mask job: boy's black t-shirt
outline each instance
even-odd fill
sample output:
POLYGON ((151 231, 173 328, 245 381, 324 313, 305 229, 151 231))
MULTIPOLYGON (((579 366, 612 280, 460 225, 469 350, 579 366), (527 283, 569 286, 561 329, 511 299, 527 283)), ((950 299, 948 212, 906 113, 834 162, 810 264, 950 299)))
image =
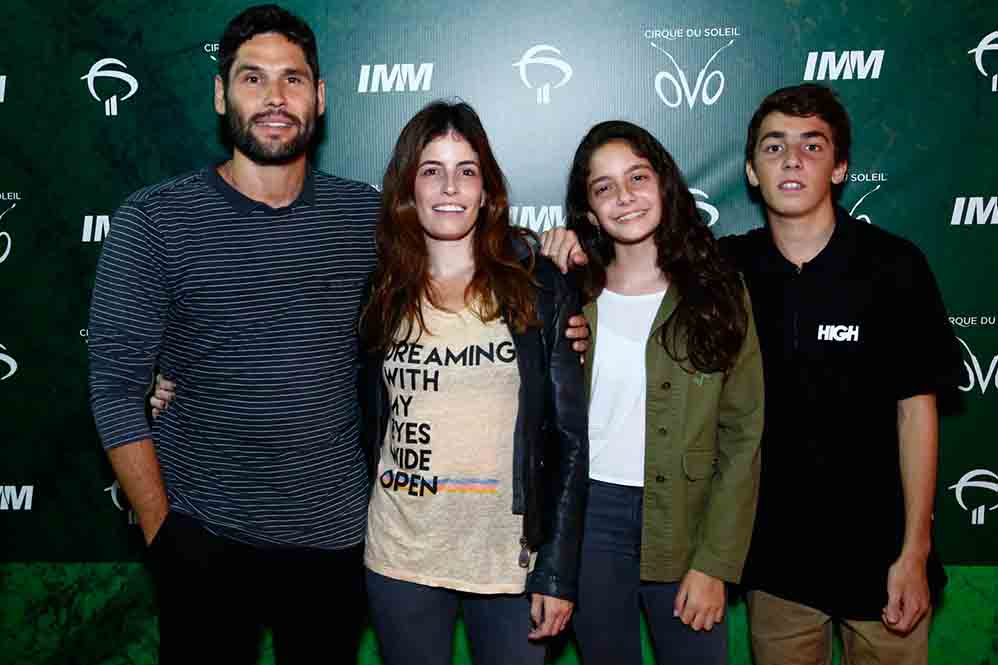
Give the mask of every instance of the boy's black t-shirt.
MULTIPOLYGON (((750 292, 763 358, 766 388, 766 423, 762 441, 762 472, 759 503, 751 547, 743 579, 745 586, 819 609, 835 617, 877 620, 887 602, 887 570, 900 553, 905 523, 897 428, 897 402, 910 396, 951 390, 961 381, 962 359, 933 276, 922 253, 911 242, 856 220, 837 208, 835 230, 826 247, 800 270, 780 254, 767 228, 720 241, 742 272, 750 292)), ((930 587, 936 595, 946 579, 934 553, 929 566, 930 587)))

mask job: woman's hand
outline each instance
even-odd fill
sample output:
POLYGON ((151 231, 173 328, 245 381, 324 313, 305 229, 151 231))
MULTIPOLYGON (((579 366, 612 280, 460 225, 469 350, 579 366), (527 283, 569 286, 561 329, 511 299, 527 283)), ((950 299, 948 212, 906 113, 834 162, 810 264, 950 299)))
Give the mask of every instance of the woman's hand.
POLYGON ((149 398, 149 402, 152 408, 152 414, 153 418, 158 418, 160 414, 168 408, 170 403, 175 396, 176 384, 164 378, 161 374, 156 374, 156 381, 153 392, 149 398))
POLYGON ((681 582, 674 606, 674 616, 678 617, 695 631, 704 630, 712 630, 714 626, 722 621, 727 602, 724 581, 691 568, 681 582))
POLYGON ((571 617, 575 602, 541 594, 533 593, 531 599, 530 615, 535 628, 528 633, 528 639, 540 639, 557 635, 565 629, 571 617))

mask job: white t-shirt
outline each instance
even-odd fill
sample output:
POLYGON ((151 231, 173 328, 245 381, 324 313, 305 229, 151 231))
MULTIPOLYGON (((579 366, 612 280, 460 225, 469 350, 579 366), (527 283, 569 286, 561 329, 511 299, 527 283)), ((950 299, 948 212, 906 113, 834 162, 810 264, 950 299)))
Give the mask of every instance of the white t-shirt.
POLYGON ((589 411, 590 478, 604 482, 641 487, 644 483, 645 428, 646 416, 646 348, 654 319, 666 291, 640 295, 623 295, 604 289, 597 300, 598 324, 594 354, 591 395, 589 411))

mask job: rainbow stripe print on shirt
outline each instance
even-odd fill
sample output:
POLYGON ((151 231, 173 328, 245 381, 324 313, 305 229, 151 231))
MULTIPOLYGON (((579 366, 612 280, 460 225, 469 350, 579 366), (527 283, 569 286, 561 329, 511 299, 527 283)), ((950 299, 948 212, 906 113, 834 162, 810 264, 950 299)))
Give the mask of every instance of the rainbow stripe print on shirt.
POLYGON ((488 493, 493 494, 498 492, 499 479, 451 478, 440 478, 438 481, 438 490, 444 492, 473 493, 488 493))

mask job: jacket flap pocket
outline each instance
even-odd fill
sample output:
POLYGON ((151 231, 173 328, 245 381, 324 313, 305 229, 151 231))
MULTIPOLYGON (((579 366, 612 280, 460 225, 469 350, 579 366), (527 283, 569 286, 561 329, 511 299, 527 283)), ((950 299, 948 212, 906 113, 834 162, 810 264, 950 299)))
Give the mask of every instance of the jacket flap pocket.
POLYGON ((717 469, 718 459, 712 451, 692 451, 683 454, 683 470, 686 476, 690 480, 700 480, 709 478, 713 476, 717 469))

